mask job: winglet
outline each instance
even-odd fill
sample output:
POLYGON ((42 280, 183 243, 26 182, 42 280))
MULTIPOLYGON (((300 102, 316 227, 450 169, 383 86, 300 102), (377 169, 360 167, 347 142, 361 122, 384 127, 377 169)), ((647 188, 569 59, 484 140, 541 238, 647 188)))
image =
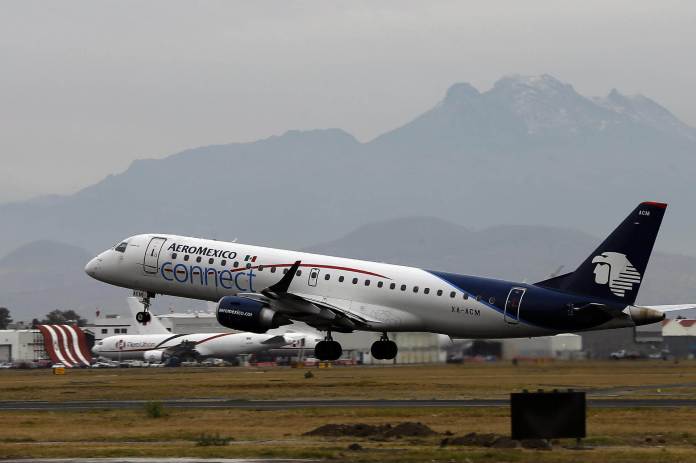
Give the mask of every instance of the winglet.
POLYGON ((296 274, 302 262, 298 260, 291 266, 286 274, 276 283, 268 288, 267 287, 267 291, 278 294, 286 293, 288 290, 292 281, 296 274))

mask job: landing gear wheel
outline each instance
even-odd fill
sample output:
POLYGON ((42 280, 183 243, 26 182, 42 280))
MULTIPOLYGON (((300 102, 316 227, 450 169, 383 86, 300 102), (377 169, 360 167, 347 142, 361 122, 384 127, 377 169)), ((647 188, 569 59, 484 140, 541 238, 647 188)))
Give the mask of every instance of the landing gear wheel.
POLYGON ((141 311, 136 314, 136 321, 144 325, 150 322, 151 320, 151 315, 150 313, 145 311, 141 311))
POLYGON ((318 342, 315 347, 315 357, 322 361, 334 361, 341 357, 342 353, 342 348, 340 344, 332 339, 330 331, 328 333, 325 340, 318 342))
POLYGON ((390 360, 395 358, 398 352, 398 348, 395 342, 391 341, 387 337, 385 332, 379 340, 374 342, 371 347, 371 353, 373 358, 380 360, 390 360))

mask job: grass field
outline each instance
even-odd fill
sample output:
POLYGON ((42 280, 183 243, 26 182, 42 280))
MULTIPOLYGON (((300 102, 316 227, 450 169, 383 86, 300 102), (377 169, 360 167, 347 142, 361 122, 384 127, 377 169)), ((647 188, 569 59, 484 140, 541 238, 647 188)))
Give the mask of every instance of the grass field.
POLYGON ((427 366, 337 367, 311 370, 314 376, 309 379, 305 378, 306 369, 276 368, 205 368, 69 370, 65 376, 53 376, 49 370, 0 370, 0 388, 3 400, 21 400, 136 399, 158 400, 195 397, 241 399, 305 399, 328 398, 377 399, 432 399, 503 398, 513 391, 560 388, 586 389, 594 397, 614 396, 647 397, 696 397, 696 362, 632 361, 609 361, 605 362, 560 362, 512 366, 508 363, 471 364, 427 366))
MULTIPOLYGON (((556 462, 577 461, 696 461, 696 409, 588 409, 588 443, 595 449, 584 451, 563 449, 568 442, 560 441, 552 451, 439 446, 447 431, 458 436, 471 432, 509 435, 509 411, 505 408, 466 409, 356 408, 326 408, 287 410, 164 409, 164 417, 152 418, 143 410, 45 411, 0 411, 0 458, 156 456, 225 457, 286 457, 328 459, 340 461, 524 461, 556 462), (440 434, 430 437, 393 439, 304 437, 304 433, 327 423, 395 424, 408 421, 422 422, 440 434), (227 446, 196 446, 202 434, 216 434, 234 439, 227 446), (353 452, 347 448, 356 442, 364 449, 353 452)), ((64 376, 54 376, 43 370, 0 372, 0 391, 3 400, 146 399, 150 400, 201 397, 232 398, 236 399, 387 398, 453 399, 458 398, 498 398, 522 389, 576 388, 590 391, 593 397, 675 397, 696 399, 696 362, 558 362, 551 364, 522 364, 516 367, 506 364, 382 367, 339 367, 312 370, 314 378, 304 378, 305 369, 247 369, 243 368, 86 370, 70 371, 64 376)))

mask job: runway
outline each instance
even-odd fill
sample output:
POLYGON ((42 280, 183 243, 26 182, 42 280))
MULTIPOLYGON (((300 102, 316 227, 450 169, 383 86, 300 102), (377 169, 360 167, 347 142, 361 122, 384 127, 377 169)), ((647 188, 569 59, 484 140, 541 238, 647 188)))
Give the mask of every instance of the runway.
MULTIPOLYGON (((165 407, 176 408, 221 409, 279 410, 312 408, 468 408, 505 407, 509 406, 509 399, 435 400, 274 400, 239 400, 217 399, 182 399, 157 401, 165 407)), ((71 401, 59 402, 37 401, 0 401, 0 410, 45 410, 49 411, 124 409, 141 409, 149 400, 93 400, 89 401, 71 401)), ((588 399, 588 408, 665 408, 696 407, 696 400, 684 399, 588 399)))

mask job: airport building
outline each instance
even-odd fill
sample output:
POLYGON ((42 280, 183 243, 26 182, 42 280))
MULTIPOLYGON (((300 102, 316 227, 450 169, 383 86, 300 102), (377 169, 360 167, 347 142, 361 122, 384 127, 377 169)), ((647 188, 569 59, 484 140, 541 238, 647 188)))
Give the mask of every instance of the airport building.
POLYGON ((502 340, 502 359, 527 358, 544 358, 564 360, 583 358, 582 336, 571 334, 558 334, 560 335, 531 338, 515 338, 502 340))
POLYGON ((61 363, 68 367, 90 366, 92 359, 90 349, 84 332, 75 325, 38 325, 36 329, 0 330, 0 363, 11 363, 16 365, 26 363, 50 362, 54 364, 61 363))
POLYGON ((39 361, 47 358, 44 348, 43 338, 38 330, 28 329, 21 329, 17 330, 0 330, 0 363, 18 363, 39 361))
POLYGON ((696 357, 696 320, 692 319, 674 319, 670 320, 664 320, 662 324, 662 336, 664 340, 665 350, 672 356, 679 358, 692 358, 696 357))
POLYGON ((120 334, 133 334, 137 333, 131 327, 133 320, 128 317, 123 318, 119 315, 113 314, 102 315, 98 314, 94 321, 84 326, 83 329, 87 335, 93 339, 92 344, 105 338, 120 334))

